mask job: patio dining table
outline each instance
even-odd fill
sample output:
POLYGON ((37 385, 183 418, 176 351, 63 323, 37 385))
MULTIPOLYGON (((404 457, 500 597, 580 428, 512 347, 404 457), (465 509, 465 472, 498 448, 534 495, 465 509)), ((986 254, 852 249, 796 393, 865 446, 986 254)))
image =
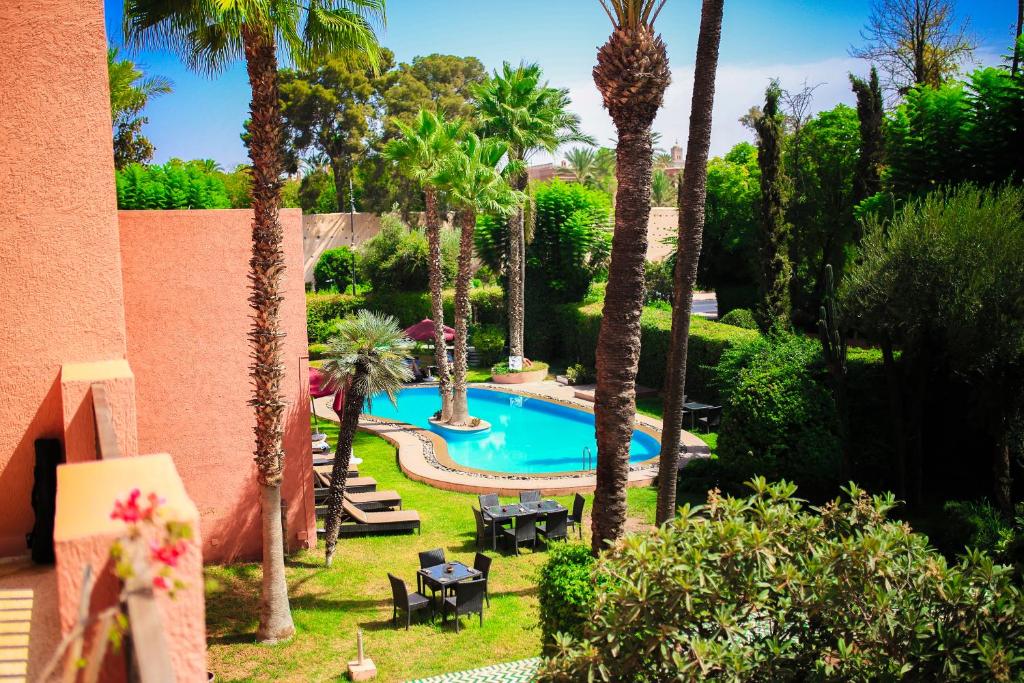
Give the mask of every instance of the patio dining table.
POLYGON ((480 576, 481 572, 458 561, 450 562, 420 569, 417 573, 417 579, 427 586, 440 590, 443 599, 448 588, 462 581, 480 576))
POLYGON ((513 520, 517 517, 529 514, 536 514, 540 517, 544 517, 549 513, 567 510, 562 504, 552 499, 532 502, 503 504, 484 507, 482 511, 485 518, 492 522, 492 550, 496 550, 496 544, 497 528, 502 525, 513 520))
POLYGON ((684 414, 689 415, 691 430, 695 425, 695 421, 698 415, 698 414, 717 408, 714 405, 701 403, 701 402, 692 401, 684 403, 684 414))

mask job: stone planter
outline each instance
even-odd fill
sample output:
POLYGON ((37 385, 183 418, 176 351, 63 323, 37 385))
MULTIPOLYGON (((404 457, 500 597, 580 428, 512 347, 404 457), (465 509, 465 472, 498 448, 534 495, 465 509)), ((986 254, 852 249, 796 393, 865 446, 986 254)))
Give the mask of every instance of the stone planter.
POLYGON ((499 374, 492 375, 491 379, 494 383, 501 384, 520 384, 540 381, 544 380, 548 373, 548 369, 545 368, 540 370, 528 371, 498 375, 499 374))

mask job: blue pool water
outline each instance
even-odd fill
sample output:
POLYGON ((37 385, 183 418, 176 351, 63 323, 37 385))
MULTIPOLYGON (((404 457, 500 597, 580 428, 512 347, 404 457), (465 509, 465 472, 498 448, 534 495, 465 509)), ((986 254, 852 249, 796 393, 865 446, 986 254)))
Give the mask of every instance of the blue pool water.
MULTIPOLYGON (((491 429, 485 432, 462 434, 433 427, 428 420, 440 409, 440 399, 436 387, 406 388, 399 393, 397 408, 384 396, 375 397, 368 412, 372 415, 397 420, 443 434, 448 444, 449 455, 456 463, 473 468, 501 472, 534 473, 577 471, 583 469, 583 451, 588 447, 592 455, 590 467, 595 466, 597 449, 594 431, 594 416, 590 413, 542 400, 476 388, 468 388, 469 414, 491 423, 491 429)), ((631 462, 645 461, 658 455, 661 446, 656 439, 640 431, 634 431, 630 453, 631 462)))

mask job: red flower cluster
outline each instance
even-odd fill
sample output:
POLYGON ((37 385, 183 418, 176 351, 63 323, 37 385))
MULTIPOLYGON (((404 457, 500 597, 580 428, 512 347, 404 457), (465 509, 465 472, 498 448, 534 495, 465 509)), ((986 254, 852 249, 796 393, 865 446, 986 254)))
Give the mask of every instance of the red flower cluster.
POLYGON ((111 514, 111 519, 119 519, 129 524, 133 524, 152 519, 156 511, 165 501, 155 493, 150 493, 147 497, 148 507, 139 506, 140 490, 136 488, 131 491, 126 501, 114 501, 114 508, 111 514))
POLYGON ((155 542, 150 542, 150 555, 152 560, 169 567, 176 567, 180 558, 187 551, 187 544, 184 540, 166 540, 162 545, 155 542))

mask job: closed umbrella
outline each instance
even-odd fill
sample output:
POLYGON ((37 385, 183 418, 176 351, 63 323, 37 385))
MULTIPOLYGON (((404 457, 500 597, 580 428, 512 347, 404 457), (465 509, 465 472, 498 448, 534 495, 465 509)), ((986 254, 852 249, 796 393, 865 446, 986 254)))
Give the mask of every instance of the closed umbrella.
POLYGON ((317 368, 309 367, 309 389, 310 393, 312 410, 316 427, 316 432, 312 436, 312 442, 322 441, 326 439, 326 435, 319 431, 319 423, 315 408, 315 401, 312 399, 328 396, 333 392, 328 387, 329 381, 325 374, 317 368))

